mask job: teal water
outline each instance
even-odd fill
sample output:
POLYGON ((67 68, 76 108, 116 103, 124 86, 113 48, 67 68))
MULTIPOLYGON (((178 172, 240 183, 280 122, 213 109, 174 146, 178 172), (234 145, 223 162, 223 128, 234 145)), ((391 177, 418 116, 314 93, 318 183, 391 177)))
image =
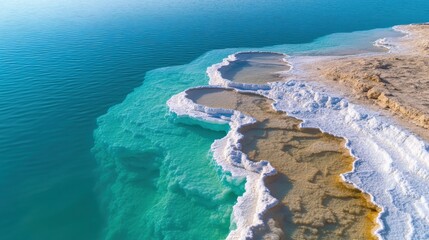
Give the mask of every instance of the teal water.
MULTIPOLYGON (((213 239, 224 238, 233 224, 230 220, 231 207, 242 190, 240 183, 230 183, 221 171, 213 164, 208 151, 212 141, 223 136, 224 132, 212 131, 195 126, 176 122, 167 113, 165 102, 170 96, 188 87, 207 83, 205 68, 238 49, 232 49, 209 52, 191 63, 187 64, 209 50, 239 47, 256 47, 308 42, 326 34, 362 30, 414 22, 428 21, 429 2, 421 0, 404 2, 399 0, 391 1, 248 1, 241 3, 234 1, 142 1, 132 0, 103 2, 99 0, 86 1, 19 0, 0 3, 0 188, 0 239, 199 239, 202 234, 213 239), (149 71, 153 69, 181 64, 185 65, 149 71)), ((318 40, 309 45, 285 45, 265 49, 292 52, 311 50, 346 48, 369 36, 357 33, 354 37, 340 34, 318 40)))

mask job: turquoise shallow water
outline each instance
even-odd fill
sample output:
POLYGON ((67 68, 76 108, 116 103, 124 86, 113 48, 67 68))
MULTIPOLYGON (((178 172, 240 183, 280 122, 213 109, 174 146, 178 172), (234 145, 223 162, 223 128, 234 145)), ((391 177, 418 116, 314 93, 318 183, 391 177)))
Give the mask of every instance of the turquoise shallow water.
MULTIPOLYGON (((86 1, 19 0, 0 3, 0 186, 2 190, 0 194, 0 239, 94 239, 108 237, 112 239, 195 238, 202 233, 217 238, 223 238, 229 232, 231 207, 242 190, 239 183, 226 183, 225 178, 211 162, 208 150, 212 140, 223 136, 224 132, 216 132, 185 124, 175 123, 167 113, 165 102, 171 95, 189 87, 206 83, 205 68, 238 49, 221 50, 208 53, 188 65, 147 71, 161 67, 185 64, 212 49, 270 46, 279 44, 309 42, 318 37, 335 32, 347 32, 405 23, 427 21, 429 1, 333 1, 249 1, 243 4, 232 1, 139 1, 135 0, 102 2, 98 0, 86 1)), ((342 34, 318 40, 315 44, 278 46, 266 49, 294 52, 331 46, 336 51, 340 43, 346 47, 355 44, 362 37, 353 37, 346 43, 342 34)))
POLYGON ((95 143, 94 152, 100 167, 101 180, 98 185, 103 203, 108 215, 106 238, 111 239, 197 239, 207 235, 215 239, 224 238, 229 230, 232 205, 242 190, 239 184, 231 185, 224 181, 222 175, 209 156, 208 151, 213 140, 223 136, 225 132, 216 132, 193 126, 177 123, 169 116, 165 103, 173 92, 177 92, 194 83, 205 81, 203 63, 190 68, 184 67, 170 68, 149 72, 146 77, 146 87, 138 88, 119 105, 111 108, 108 113, 98 119, 99 126, 95 132, 95 143))

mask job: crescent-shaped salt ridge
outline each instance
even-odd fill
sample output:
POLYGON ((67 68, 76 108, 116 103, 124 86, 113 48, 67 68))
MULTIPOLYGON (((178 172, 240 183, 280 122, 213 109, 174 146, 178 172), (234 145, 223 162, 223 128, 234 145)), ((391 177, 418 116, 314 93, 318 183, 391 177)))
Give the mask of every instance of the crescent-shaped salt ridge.
MULTIPOLYGON (((262 95, 274 100, 273 107, 303 121, 302 126, 316 128, 347 140, 346 146, 356 160, 352 171, 342 175, 343 179, 371 196, 371 200, 383 210, 377 219, 379 226, 375 233, 380 239, 429 239, 429 202, 429 145, 409 132, 397 126, 385 116, 361 106, 349 103, 346 99, 329 94, 320 86, 314 86, 307 82, 295 80, 270 83, 264 85, 236 83, 222 77, 219 69, 233 61, 240 52, 229 56, 221 62, 208 68, 207 73, 210 79, 209 84, 216 88, 222 87, 231 88, 241 92, 250 92, 262 95)), ((171 111, 180 116, 189 116, 210 122, 229 123, 231 129, 226 136, 212 145, 215 161, 226 171, 231 172, 233 177, 247 177, 246 190, 243 196, 239 197, 233 211, 233 216, 238 228, 229 234, 228 239, 247 239, 252 237, 254 231, 265 231, 266 225, 262 218, 265 211, 279 202, 271 196, 263 181, 264 177, 276 173, 268 162, 255 163, 248 160, 245 154, 240 151, 239 139, 243 136, 236 131, 241 126, 253 123, 254 119, 233 110, 210 108, 196 104, 186 97, 186 91, 172 97, 168 102, 171 111)))
POLYGON ((389 46, 389 52, 396 53, 406 53, 416 51, 412 48, 414 47, 409 46, 406 44, 401 44, 401 41, 413 40, 418 34, 416 34, 408 28, 413 26, 417 26, 423 24, 429 24, 429 22, 427 23, 403 25, 401 25, 393 26, 392 29, 403 34, 404 34, 404 36, 400 38, 386 39, 384 42, 385 46, 389 46))
POLYGON ((376 47, 383 48, 387 49, 388 53, 397 53, 402 49, 398 47, 397 42, 398 39, 402 39, 409 36, 410 32, 403 29, 399 26, 395 26, 391 28, 397 32, 404 34, 405 35, 399 38, 398 37, 392 38, 385 37, 383 38, 378 39, 372 44, 376 47))
POLYGON ((287 60, 289 56, 283 53, 274 52, 268 51, 242 51, 244 52, 239 52, 230 55, 221 62, 213 65, 207 69, 207 73, 209 77, 209 84, 212 85, 219 86, 228 87, 236 89, 240 89, 244 91, 255 91, 263 89, 266 90, 270 87, 266 84, 256 84, 242 83, 234 82, 228 79, 223 78, 220 69, 225 66, 227 66, 232 62, 238 60, 238 56, 241 54, 254 53, 267 53, 272 54, 283 55, 283 60, 289 68, 288 70, 282 72, 283 75, 293 70, 293 65, 287 60))

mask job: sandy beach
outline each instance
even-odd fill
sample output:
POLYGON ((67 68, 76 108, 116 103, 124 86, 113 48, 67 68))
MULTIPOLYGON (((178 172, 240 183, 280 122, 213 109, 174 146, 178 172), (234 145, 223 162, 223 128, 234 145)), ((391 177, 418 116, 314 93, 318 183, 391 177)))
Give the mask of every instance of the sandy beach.
POLYGON ((294 65, 296 76, 292 73, 283 75, 288 78, 294 78, 298 75, 302 79, 323 84, 342 94, 350 100, 366 105, 379 111, 388 111, 399 123, 429 141, 429 45, 429 24, 424 24, 400 26, 395 28, 408 35, 388 43, 384 45, 391 50, 386 52, 346 56, 297 57, 294 65))

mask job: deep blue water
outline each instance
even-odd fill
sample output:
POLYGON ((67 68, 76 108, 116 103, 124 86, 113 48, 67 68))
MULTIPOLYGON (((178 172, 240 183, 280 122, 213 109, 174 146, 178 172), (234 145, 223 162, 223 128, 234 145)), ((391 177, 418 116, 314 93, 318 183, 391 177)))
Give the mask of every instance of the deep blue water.
POLYGON ((322 1, 231 1, 159 1, 115 0, 108 3, 96 0, 88 1, 19 0, 12 3, 0 1, 0 216, 0 239, 102 239, 107 215, 99 203, 103 201, 95 187, 98 181, 97 164, 90 149, 94 146, 93 133, 97 126, 96 119, 103 114, 112 106, 123 101, 127 94, 143 83, 146 72, 152 69, 187 63, 209 50, 238 47, 258 47, 289 43, 309 42, 321 36, 337 32, 346 32, 390 26, 400 24, 429 21, 429 1, 334 0, 322 1))

